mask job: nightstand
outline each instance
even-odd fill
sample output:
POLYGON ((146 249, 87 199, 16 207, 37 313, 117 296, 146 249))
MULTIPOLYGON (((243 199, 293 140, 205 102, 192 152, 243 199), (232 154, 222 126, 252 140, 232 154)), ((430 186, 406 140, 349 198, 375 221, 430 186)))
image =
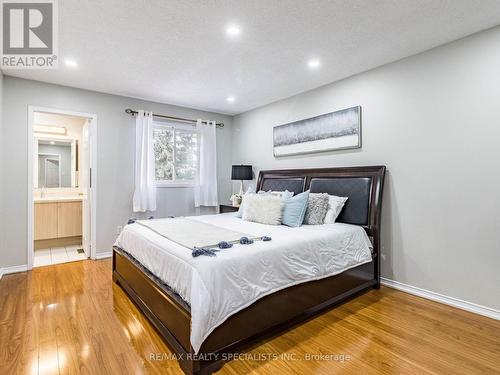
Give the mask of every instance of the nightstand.
POLYGON ((219 213, 236 212, 239 210, 239 207, 236 207, 229 204, 223 204, 219 205, 219 213))

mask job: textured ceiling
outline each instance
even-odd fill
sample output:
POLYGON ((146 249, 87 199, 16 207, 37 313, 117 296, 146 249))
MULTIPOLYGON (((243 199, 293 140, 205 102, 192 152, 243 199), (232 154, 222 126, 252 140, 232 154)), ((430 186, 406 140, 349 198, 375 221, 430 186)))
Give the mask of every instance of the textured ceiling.
POLYGON ((60 58, 74 58, 78 63, 78 68, 72 69, 61 64, 57 71, 5 71, 4 74, 65 85, 231 114, 239 113, 346 77, 431 48, 500 24, 500 8, 498 0, 322 0, 304 0, 176 1, 59 0, 60 22, 60 58), (225 35, 225 26, 230 23, 241 25, 241 35, 233 40, 225 35), (321 59, 321 67, 314 71, 307 68, 307 61, 313 57, 321 59), (232 95, 237 99, 229 104, 225 98, 232 95))

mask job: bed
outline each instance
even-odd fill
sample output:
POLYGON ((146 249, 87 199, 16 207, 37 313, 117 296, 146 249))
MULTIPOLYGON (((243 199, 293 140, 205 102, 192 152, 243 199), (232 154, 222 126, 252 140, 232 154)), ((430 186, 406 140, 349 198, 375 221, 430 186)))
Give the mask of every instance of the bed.
POLYGON ((261 171, 257 181, 257 190, 292 191, 297 194, 306 190, 350 197, 335 224, 292 228, 244 222, 233 213, 189 219, 237 230, 257 236, 264 235, 274 238, 271 242, 257 242, 247 247, 239 246, 219 252, 216 257, 193 258, 185 249, 152 232, 151 228, 137 224, 128 226, 113 249, 113 280, 118 283, 152 323, 177 356, 182 370, 188 374, 209 374, 219 369, 232 353, 238 353, 259 342, 358 294, 380 286, 380 214, 385 167, 380 166, 360 167, 261 171))

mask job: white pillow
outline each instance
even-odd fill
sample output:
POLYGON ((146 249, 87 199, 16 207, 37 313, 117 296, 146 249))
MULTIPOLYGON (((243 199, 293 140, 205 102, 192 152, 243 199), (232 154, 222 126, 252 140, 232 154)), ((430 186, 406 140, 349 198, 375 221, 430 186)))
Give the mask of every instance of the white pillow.
POLYGON ((287 190, 283 191, 270 191, 272 190, 266 191, 261 190, 257 193, 260 194, 276 195, 282 197, 282 199, 284 195, 287 198, 293 197, 294 196, 294 192, 291 192, 287 190))
POLYGON ((265 224, 274 225, 280 225, 281 223, 283 205, 284 205, 282 198, 279 196, 263 194, 252 194, 245 197, 245 205, 242 218, 243 220, 265 224))
POLYGON ((324 220, 324 224, 331 224, 335 223, 335 221, 340 213, 345 203, 348 199, 348 197, 340 197, 332 195, 329 195, 329 205, 327 213, 324 220))
POLYGON ((255 194, 256 194, 255 189, 251 186, 250 185, 242 197, 242 201, 241 201, 239 209, 237 213, 237 217, 240 218, 242 218, 243 212, 244 211, 245 199, 248 195, 255 194))

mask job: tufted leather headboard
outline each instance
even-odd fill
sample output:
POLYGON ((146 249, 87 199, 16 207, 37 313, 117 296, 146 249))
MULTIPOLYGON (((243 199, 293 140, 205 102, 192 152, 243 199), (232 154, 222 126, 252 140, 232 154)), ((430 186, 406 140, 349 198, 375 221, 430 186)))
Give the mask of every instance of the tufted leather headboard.
POLYGON ((359 225, 369 225, 370 194, 372 179, 368 177, 325 177, 323 178, 311 177, 309 189, 311 193, 327 193, 331 195, 350 198, 346 202, 336 221, 340 222, 359 225))
POLYGON ((339 216, 337 221, 371 228, 379 224, 377 218, 380 213, 380 205, 382 197, 383 180, 385 173, 385 166, 368 166, 366 167, 344 167, 334 168, 278 170, 260 171, 257 183, 257 191, 262 190, 282 191, 286 190, 293 191, 296 195, 309 189, 311 193, 325 193, 349 198, 339 216))
MULTIPOLYGON (((367 233, 372 239, 374 256, 378 255, 380 244, 380 227, 383 184, 386 166, 364 166, 362 167, 346 167, 311 169, 269 170, 260 171, 257 183, 257 190, 292 191, 297 194, 309 189, 311 193, 326 193, 349 198, 339 216, 337 222, 359 225, 363 227, 367 233)), ((380 258, 377 263, 379 268, 380 258)))
POLYGON ((267 178, 263 178, 261 185, 257 190, 272 191, 283 191, 287 190, 294 193, 296 195, 304 191, 306 178, 304 177, 293 177, 273 178, 269 178, 265 177, 267 178))

